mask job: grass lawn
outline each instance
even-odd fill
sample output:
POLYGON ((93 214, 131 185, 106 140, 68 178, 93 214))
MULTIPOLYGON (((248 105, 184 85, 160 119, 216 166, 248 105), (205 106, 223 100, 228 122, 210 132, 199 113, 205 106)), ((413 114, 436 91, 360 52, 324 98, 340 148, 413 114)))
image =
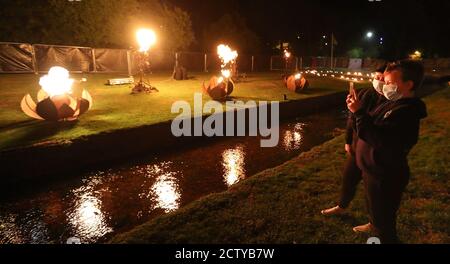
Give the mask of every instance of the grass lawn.
MULTIPOLYGON (((159 93, 135 95, 130 95, 130 86, 105 86, 106 80, 110 78, 125 77, 117 74, 73 74, 72 78, 76 79, 87 78, 89 82, 82 84, 91 94, 93 98, 93 108, 81 117, 78 121, 70 123, 53 123, 34 120, 26 116, 20 109, 20 102, 23 96, 29 93, 34 99, 40 87, 38 83, 40 76, 32 74, 0 74, 0 149, 46 142, 57 143, 92 134, 156 123, 173 119, 177 115, 170 112, 172 103, 178 100, 184 100, 193 105, 193 94, 201 91, 202 82, 208 80, 213 74, 199 73, 190 74, 194 78, 183 82, 170 79, 171 73, 156 73, 150 76, 151 83, 159 89, 159 93)), ((268 101, 272 100, 283 101, 283 94, 286 94, 289 100, 296 100, 313 96, 318 96, 348 89, 348 82, 327 78, 309 77, 311 89, 302 94, 296 94, 284 88, 281 78, 281 73, 270 73, 251 73, 245 82, 238 83, 232 95, 234 100, 243 100, 268 101)), ((74 93, 80 93, 81 84, 74 84, 74 93)), ((209 97, 204 96, 203 101, 207 101, 209 97)), ((357 84, 360 88, 366 84, 357 84)))
MULTIPOLYGON (((344 136, 340 136, 277 167, 262 172, 237 184, 226 192, 209 195, 175 212, 154 219, 126 233, 121 234, 112 239, 111 243, 365 243, 368 236, 354 234, 351 229, 355 225, 367 223, 368 219, 364 205, 362 184, 348 215, 337 217, 325 217, 320 214, 321 209, 335 205, 339 194, 342 167, 345 159, 344 144, 344 136)), ((450 92, 448 88, 425 98, 430 116, 422 122, 420 140, 409 156, 412 178, 403 199, 398 221, 399 236, 402 241, 408 243, 450 243, 450 156, 450 92)))

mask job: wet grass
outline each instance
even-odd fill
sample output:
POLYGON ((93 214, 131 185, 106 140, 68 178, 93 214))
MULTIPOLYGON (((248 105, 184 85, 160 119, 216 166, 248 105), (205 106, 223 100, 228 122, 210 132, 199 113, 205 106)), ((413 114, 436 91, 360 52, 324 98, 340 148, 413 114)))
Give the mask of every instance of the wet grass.
MULTIPOLYGON (((345 159, 344 144, 344 137, 341 135, 279 166, 262 172, 237 184, 226 192, 209 195, 175 212, 154 219, 128 232, 116 236, 109 242, 116 243, 297 243, 365 243, 368 236, 354 234, 351 229, 354 225, 368 222, 363 196, 362 185, 347 215, 336 217, 322 217, 319 210, 334 205, 338 199, 342 167, 345 159)), ((450 243, 450 167, 450 92, 448 88, 425 98, 430 116, 422 122, 419 142, 409 156, 412 178, 405 195, 399 213, 398 226, 400 239, 406 243, 450 243)))
MULTIPOLYGON (((116 74, 75 74, 71 77, 75 79, 87 78, 88 82, 82 85, 78 84, 74 85, 74 93, 79 93, 82 88, 86 88, 91 94, 94 101, 92 109, 81 117, 78 121, 71 123, 52 123, 33 120, 25 115, 20 108, 20 102, 23 96, 28 93, 34 98, 40 88, 38 82, 40 76, 32 74, 0 74, 0 149, 8 148, 39 143, 58 143, 98 133, 162 122, 173 119, 178 114, 172 114, 170 110, 172 103, 178 100, 188 101, 193 106, 194 92, 201 92, 201 85, 211 77, 211 73, 193 73, 191 79, 184 81, 171 80, 169 72, 151 74, 150 82, 159 89, 159 93, 135 95, 130 95, 130 85, 114 86, 105 86, 106 81, 111 78, 126 77, 116 74)), ((348 86, 347 82, 333 79, 313 77, 309 78, 311 89, 303 94, 297 94, 289 91, 283 86, 280 73, 251 73, 244 82, 238 83, 232 95, 233 100, 278 101, 283 101, 286 93, 288 100, 297 100, 346 90, 348 86)), ((203 101, 208 100, 208 96, 204 96, 203 101)), ((368 84, 361 84, 360 87, 368 84)))

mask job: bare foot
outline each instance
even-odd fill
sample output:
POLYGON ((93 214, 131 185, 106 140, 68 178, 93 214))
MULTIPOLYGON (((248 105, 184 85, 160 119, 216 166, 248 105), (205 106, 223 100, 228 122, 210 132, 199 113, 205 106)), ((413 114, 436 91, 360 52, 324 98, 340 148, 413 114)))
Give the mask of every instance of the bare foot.
POLYGON ((376 227, 371 224, 372 223, 367 223, 367 224, 354 227, 353 230, 354 232, 359 233, 377 233, 377 231, 376 227))
POLYGON ((337 206, 327 209, 321 211, 321 214, 324 215, 336 215, 343 214, 345 211, 346 210, 338 206, 337 206))

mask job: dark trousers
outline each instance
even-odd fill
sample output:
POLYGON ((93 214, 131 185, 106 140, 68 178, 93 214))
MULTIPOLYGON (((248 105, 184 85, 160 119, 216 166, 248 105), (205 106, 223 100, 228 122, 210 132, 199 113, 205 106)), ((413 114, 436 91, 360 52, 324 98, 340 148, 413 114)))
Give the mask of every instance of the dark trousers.
POLYGON ((353 199, 355 195, 356 191, 358 185, 362 179, 362 173, 356 164, 355 155, 347 155, 347 159, 344 165, 343 176, 341 188, 339 207, 343 208, 347 208, 353 199))
POLYGON ((372 224, 376 227, 379 232, 379 237, 382 243, 386 244, 399 243, 397 235, 396 224, 397 212, 400 205, 402 195, 409 181, 409 170, 400 170, 397 172, 391 172, 381 175, 374 175, 363 171, 362 176, 364 181, 365 193, 367 199, 368 209, 372 224))

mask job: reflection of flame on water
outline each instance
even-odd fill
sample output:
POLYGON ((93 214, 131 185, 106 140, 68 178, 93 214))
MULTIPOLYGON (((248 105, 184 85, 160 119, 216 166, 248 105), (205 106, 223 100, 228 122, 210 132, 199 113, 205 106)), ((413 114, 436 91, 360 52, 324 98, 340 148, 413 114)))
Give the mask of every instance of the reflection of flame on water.
POLYGON ((0 244, 7 244, 5 243, 15 244, 24 243, 23 239, 21 235, 21 230, 20 226, 17 226, 16 221, 16 219, 17 215, 13 214, 9 214, 5 216, 1 215, 0 216, 0 244))
POLYGON ((70 222, 76 231, 75 236, 80 238, 82 242, 94 241, 97 239, 102 237, 108 233, 113 231, 111 227, 108 226, 106 219, 101 209, 102 203, 100 199, 94 195, 98 192, 93 192, 94 186, 102 182, 98 177, 94 177, 87 186, 76 189, 73 192, 77 198, 74 211, 68 215, 70 222))
POLYGON ((157 202, 155 206, 163 209, 167 212, 173 211, 179 208, 179 202, 181 195, 178 189, 178 185, 175 178, 169 174, 164 174, 160 176, 152 187, 151 191, 155 194, 157 202))
POLYGON ((41 243, 49 243, 49 239, 48 228, 46 224, 42 218, 42 212, 38 208, 34 208, 34 209, 24 212, 19 213, 24 218, 19 220, 19 214, 14 213, 7 213, 6 215, 0 214, 0 244, 41 243))
POLYGON ((245 177, 244 159, 245 155, 244 151, 242 146, 239 146, 233 149, 228 149, 224 151, 222 155, 223 161, 222 163, 225 171, 224 177, 225 181, 228 186, 235 184, 245 177))
POLYGON ((163 209, 167 213, 175 210, 179 208, 181 195, 177 178, 175 177, 177 173, 170 170, 168 165, 171 163, 163 162, 164 163, 153 165, 148 167, 146 171, 147 177, 152 178, 156 177, 155 181, 151 187, 148 196, 155 203, 152 205, 152 209, 159 208, 163 209))
POLYGON ((283 141, 284 148, 287 150, 295 150, 300 148, 303 138, 303 128, 305 124, 303 123, 297 123, 294 127, 293 129, 285 131, 283 141))

